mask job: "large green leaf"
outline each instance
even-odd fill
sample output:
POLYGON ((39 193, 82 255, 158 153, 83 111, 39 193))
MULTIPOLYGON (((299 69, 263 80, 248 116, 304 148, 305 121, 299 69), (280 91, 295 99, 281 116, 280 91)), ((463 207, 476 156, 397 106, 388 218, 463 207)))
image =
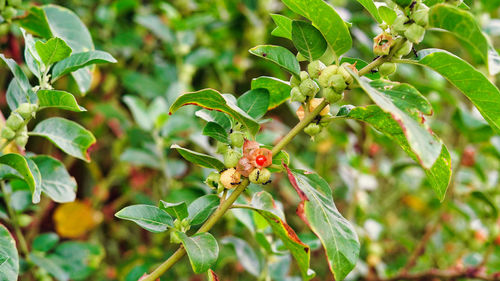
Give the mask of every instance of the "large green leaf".
POLYGON ((87 110, 79 105, 78 104, 74 96, 70 93, 64 91, 54 90, 40 90, 36 93, 38 97, 40 109, 47 108, 58 108, 66 110, 78 112, 83 112, 87 110))
POLYGON ((70 202, 75 201, 77 184, 74 178, 70 176, 65 167, 61 162, 49 156, 42 155, 31 157, 31 158, 35 163, 40 171, 42 182, 42 191, 55 201, 61 203, 70 202))
POLYGON ((283 0, 281 1, 294 12, 312 21, 315 27, 319 29, 337 57, 338 57, 348 51, 352 45, 352 39, 346 24, 343 20, 330 5, 322 0, 311 0, 307 1, 299 0, 283 0))
POLYGON ((225 143, 229 143, 228 134, 224 128, 222 126, 215 122, 208 122, 204 128, 202 134, 211 137, 218 141, 225 143))
POLYGON ((180 96, 170 107, 170 114, 173 113, 183 106, 191 104, 199 106, 207 109, 220 111, 230 115, 231 116, 246 127, 253 136, 259 131, 259 123, 234 104, 234 102, 226 98, 218 92, 212 89, 205 89, 195 92, 187 93, 180 96))
POLYGON ((237 105, 243 110, 250 116, 255 119, 259 119, 265 115, 269 106, 270 95, 267 89, 262 88, 253 89, 248 91, 241 96, 237 100, 237 105))
POLYGON ((417 64, 429 67, 440 74, 461 91, 464 95, 468 97, 496 132, 500 134, 500 92, 496 86, 489 81, 487 77, 472 66, 460 58, 446 51, 437 49, 428 49, 418 52, 418 60, 403 60, 407 63, 417 64))
POLYGON ((70 56, 72 49, 61 39, 56 37, 50 39, 46 42, 38 41, 35 43, 35 47, 40 58, 43 63, 47 66, 49 66, 56 62, 60 61, 70 56))
POLYGON ((197 225, 202 223, 216 210, 219 205, 220 199, 217 195, 213 194, 209 194, 200 197, 193 201, 188 207, 188 217, 191 222, 191 225, 197 225))
POLYGON ((184 233, 180 232, 175 232, 181 241, 188 255, 193 271, 198 274, 204 273, 212 267, 218 259, 219 249, 216 239, 208 232, 196 234, 190 237, 184 233))
POLYGON ((16 242, 7 229, 4 225, 0 224, 0 281, 14 281, 18 280, 19 268, 19 258, 16 246, 16 242))
POLYGON ((107 52, 99 51, 87 51, 89 52, 74 53, 69 57, 59 62, 53 67, 52 74, 52 82, 53 82, 62 76, 87 66, 95 64, 110 63, 116 63, 116 59, 107 52))
POLYGON ((274 36, 286 38, 292 40, 292 20, 289 18, 285 16, 278 14, 271 14, 271 16, 277 27, 270 33, 274 36))
POLYGON ((171 216, 166 212, 158 207, 150 205, 133 205, 124 208, 115 214, 115 216, 121 219, 129 220, 134 222, 143 228, 151 232, 157 233, 166 231, 169 227, 173 227, 173 220, 171 216))
POLYGON ((40 197, 42 189, 40 172, 37 167, 33 161, 18 154, 10 153, 0 156, 0 164, 6 165, 13 169, 17 171, 21 177, 28 185, 32 193, 32 202, 36 203, 40 202, 40 197))
POLYGON ((382 23, 382 20, 380 14, 379 16, 379 11, 375 5, 373 0, 357 0, 360 4, 364 6, 367 11, 378 21, 376 22, 382 23))
POLYGON ((312 61, 320 58, 324 54, 326 50, 328 45, 321 32, 308 22, 296 20, 292 22, 292 40, 295 46, 302 56, 304 56, 308 61, 312 61))
POLYGON ((392 25, 396 18, 397 18, 397 14, 393 9, 389 8, 386 6, 381 6, 378 8, 378 12, 380 16, 383 21, 390 25, 392 25))
MULTIPOLYGON (((391 91, 391 88, 376 88, 371 85, 370 80, 365 77, 359 77, 351 71, 351 73, 363 89, 380 108, 391 115, 391 117, 399 123, 405 135, 412 150, 417 156, 420 164, 427 169, 432 167, 441 153, 441 144, 420 122, 416 120, 414 115, 410 112, 408 112, 408 108, 406 105, 400 109, 401 105, 394 101, 394 97, 387 93, 391 91)), ((412 92, 404 91, 409 94, 412 92)), ((406 86, 411 88, 411 86, 406 86)))
POLYGON ((181 147, 175 144, 170 147, 172 149, 176 149, 182 157, 188 161, 203 167, 215 169, 219 171, 220 171, 226 168, 225 167, 223 163, 219 160, 211 156, 193 151, 181 147))
POLYGON ((271 45, 260 45, 250 49, 249 52, 254 55, 258 56, 275 63, 292 74, 298 76, 299 76, 300 72, 300 67, 299 63, 294 54, 284 47, 271 45))
POLYGON ((264 88, 264 89, 268 90, 270 96, 268 110, 275 108, 280 105, 288 99, 290 98, 291 87, 289 83, 273 77, 261 76, 252 80, 251 85, 252 89, 264 88))
POLYGON ((49 25, 48 20, 44 11, 42 8, 36 6, 32 6, 29 10, 27 15, 17 21, 20 26, 29 31, 35 35, 48 39, 52 37, 52 33, 49 25))
MULTIPOLYGON (((418 157, 412 150, 401 127, 398 122, 391 118, 390 114, 385 112, 375 105, 363 107, 357 107, 350 109, 343 107, 339 112, 339 117, 350 118, 368 123, 376 129, 384 134, 400 145, 403 150, 413 159, 418 162, 418 157)), ((426 168, 422 166, 427 176, 429 182, 438 197, 441 201, 445 198, 446 191, 451 178, 451 162, 450 155, 445 145, 441 144, 441 152, 439 156, 432 167, 426 168)))
POLYGON ((333 273, 336 280, 343 280, 354 267, 359 256, 360 244, 356 233, 353 226, 339 213, 332 198, 332 192, 326 181, 316 174, 300 170, 291 170, 286 166, 290 182, 299 195, 302 201, 297 210, 298 215, 306 222, 311 229, 319 238, 325 250, 330 269, 333 273))
POLYGON ((92 133, 84 128, 80 125, 72 121, 63 118, 56 117, 50 118, 38 123, 30 135, 42 136, 48 139, 62 150, 68 154, 85 161, 90 162, 90 158, 87 151, 91 145, 93 145, 96 141, 92 133))

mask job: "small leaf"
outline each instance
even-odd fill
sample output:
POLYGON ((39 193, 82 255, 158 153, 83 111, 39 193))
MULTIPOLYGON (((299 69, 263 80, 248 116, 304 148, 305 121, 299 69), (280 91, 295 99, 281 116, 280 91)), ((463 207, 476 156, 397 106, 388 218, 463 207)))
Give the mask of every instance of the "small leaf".
POLYGON ((89 51, 87 52, 75 53, 63 60, 54 65, 52 72, 52 82, 64 75, 70 73, 87 66, 95 64, 112 63, 117 63, 116 59, 107 52, 99 51, 89 51))
POLYGON ((249 52, 254 55, 258 56, 275 63, 279 66, 288 71, 294 75, 299 76, 300 71, 300 67, 299 63, 294 55, 289 50, 285 48, 280 46, 266 45, 261 45, 250 49, 249 52))
POLYGON ((378 9, 379 14, 382 20, 386 23, 390 25, 392 25, 395 20, 397 17, 397 16, 396 12, 392 9, 391 9, 386 6, 380 6, 378 9))
POLYGON ((191 225, 197 225, 202 223, 216 210, 219 205, 220 199, 217 195, 213 194, 209 194, 200 197, 195 200, 189 205, 188 210, 189 216, 187 217, 191 220, 191 225))
POLYGON ((153 127, 153 121, 148 113, 147 107, 143 100, 135 96, 127 95, 123 97, 124 103, 128 106, 132 113, 134 119, 141 128, 147 131, 151 130, 153 127))
POLYGON ((158 156, 148 149, 129 147, 120 155, 120 160, 130 163, 136 166, 139 166, 153 168, 158 170, 162 169, 161 165, 161 161, 158 156))
POLYGON ((29 256, 30 261, 31 261, 37 266, 43 269, 59 281, 68 281, 70 278, 69 274, 63 269, 61 264, 61 260, 43 256, 41 254, 37 253, 30 253, 29 256))
POLYGON ((320 58, 325 52, 327 48, 327 43, 320 31, 315 28, 314 26, 307 22, 303 21, 292 21, 292 40, 295 46, 302 56, 303 55, 308 61, 312 61, 320 58))
POLYGON ((229 143, 228 136, 228 134, 224 128, 218 124, 214 122, 208 122, 204 128, 202 134, 211 137, 216 140, 225 143, 229 143))
POLYGON ((285 102, 290 96, 291 87, 289 83, 273 77, 261 76, 252 80, 251 85, 252 90, 261 88, 266 89, 269 93, 269 105, 267 110, 273 109, 285 102))
POLYGON ((28 91, 28 93, 24 92, 20 87, 16 79, 12 79, 9 84, 8 89, 7 87, 6 97, 9 108, 13 111, 18 108, 19 105, 23 103, 29 103, 30 101, 35 103, 38 99, 36 95, 32 90, 28 91))
POLYGON ((159 207, 163 210, 179 220, 183 220, 183 219, 188 217, 188 212, 187 205, 185 202, 171 203, 161 200, 160 199, 159 207))
POLYGON ((61 203, 71 202, 75 200, 77 185, 75 179, 70 176, 63 163, 49 156, 39 155, 31 158, 37 166, 40 172, 42 180, 42 191, 50 197, 50 198, 56 202, 61 203))
POLYGON ((60 61, 70 56, 72 49, 61 39, 56 37, 50 39, 44 43, 41 41, 36 41, 35 46, 36 50, 42 61, 46 66, 49 66, 56 62, 60 61))
POLYGON ((16 242, 7 229, 3 224, 0 224, 0 265, 1 281, 14 281, 18 280, 19 268, 19 258, 16 246, 16 242))
POLYGON ((256 277, 259 277, 261 273, 261 266, 259 258, 251 246, 245 241, 239 238, 235 237, 226 237, 220 241, 223 244, 228 245, 228 244, 233 246, 239 263, 251 274, 256 277))
POLYGON ((230 100, 225 97, 218 92, 212 89, 205 89, 195 92, 187 93, 180 96, 170 107, 170 115, 183 106, 191 104, 199 106, 211 110, 215 110, 223 112, 231 116, 246 127, 251 134, 254 135, 259 131, 259 123, 238 107, 230 100))
POLYGON ((337 58, 339 57, 350 49, 352 45, 352 40, 347 26, 344 21, 329 4, 322 0, 310 0, 306 1, 300 0, 282 0, 283 3, 294 12, 310 20, 317 29, 321 32, 337 58))
POLYGON ((92 133, 84 128, 80 125, 72 121, 63 118, 56 117, 50 118, 38 123, 30 135, 42 136, 48 139, 62 150, 68 154, 85 161, 90 162, 90 158, 87 151, 91 145, 93 145, 96 141, 92 133))
POLYGON ((17 22, 21 27, 29 31, 35 35, 48 39, 53 37, 46 15, 43 9, 39 7, 35 6, 31 6, 27 15, 19 19, 17 22))
POLYGON ((225 169, 225 167, 223 163, 219 160, 211 156, 193 151, 183 148, 175 144, 170 147, 172 149, 176 149, 182 157, 188 161, 203 167, 215 169, 218 171, 225 169))
POLYGON ((327 182, 316 174, 298 170, 291 170, 286 166, 288 173, 288 177, 290 182, 297 192, 302 201, 297 210, 298 215, 304 220, 321 241, 326 253, 330 269, 333 273, 336 280, 343 280, 354 267, 359 256, 360 248, 360 244, 356 233, 353 226, 338 211, 332 198, 332 192, 327 182))
POLYGON ((33 250, 39 251, 42 252, 47 252, 54 248, 59 241, 59 237, 56 233, 50 232, 46 233, 44 233, 37 236, 33 241, 32 246, 33 250))
POLYGON ((228 132, 231 128, 231 121, 229 117, 224 113, 219 111, 213 110, 202 109, 195 112, 195 115, 200 118, 208 122, 212 122, 216 123, 222 127, 228 132))
POLYGON ((157 233, 166 231, 169 227, 172 228, 173 226, 173 220, 171 216, 166 212, 159 208, 155 206, 149 205, 133 205, 124 208, 115 214, 115 216, 121 219, 129 220, 134 222, 143 228, 151 232, 157 233))
POLYGON ((292 40, 292 20, 289 18, 285 16, 278 14, 271 14, 271 16, 277 27, 270 33, 274 36, 286 38, 292 40))
POLYGON ((0 156, 0 164, 6 165, 12 168, 17 171, 22 178, 28 185, 32 193, 32 202, 37 204, 40 200, 40 197, 42 189, 41 182, 41 176, 36 164, 33 163, 33 161, 18 154, 10 153, 0 156))
POLYGON ((41 79, 41 75, 40 66, 41 60, 37 53, 35 46, 37 39, 34 39, 32 35, 28 33, 23 29, 21 29, 23 36, 25 44, 24 55, 26 63, 26 64, 30 70, 39 80, 41 79))
MULTIPOLYGON (((7 58, 2 54, 0 54, 0 58, 5 62, 13 74, 16 82, 17 82, 18 86, 18 87, 23 93, 27 94, 31 92, 32 92, 30 83, 26 75, 16 62, 13 59, 7 58)), ((30 94, 25 97, 29 100, 30 94)), ((37 102, 35 101, 31 101, 31 103, 37 102)))
POLYGON ((373 0, 357 0, 375 19, 378 23, 382 23, 382 19, 380 13, 379 15, 379 11, 375 5, 373 0))
POLYGON ((185 233, 179 232, 175 232, 182 242, 187 253, 192 267, 193 271, 198 274, 203 273, 210 269, 214 265, 218 258, 219 248, 216 240, 211 234, 206 232, 193 235, 194 236, 188 237, 185 233))
POLYGON ((237 105, 242 109, 250 116, 255 119, 258 119, 264 116, 269 106, 270 95, 267 89, 259 88, 257 89, 253 89, 248 91, 238 98, 237 105))
POLYGON ((58 108, 66 110, 78 112, 83 112, 87 110, 79 105, 78 104, 74 96, 70 93, 64 91, 54 90, 40 90, 36 93, 38 97, 40 109, 47 108, 58 108))

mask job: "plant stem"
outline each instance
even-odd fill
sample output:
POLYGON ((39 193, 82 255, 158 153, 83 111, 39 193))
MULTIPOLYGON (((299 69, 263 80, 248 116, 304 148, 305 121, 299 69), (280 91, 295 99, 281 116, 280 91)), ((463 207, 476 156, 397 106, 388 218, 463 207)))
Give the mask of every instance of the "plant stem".
POLYGON ((7 211, 11 220, 10 220, 15 231, 19 244, 21 250, 26 259, 28 259, 29 253, 27 243, 19 225, 18 224, 17 216, 15 212, 12 208, 11 205, 11 201, 10 194, 6 189, 4 181, 0 181, 1 190, 6 204, 7 211))

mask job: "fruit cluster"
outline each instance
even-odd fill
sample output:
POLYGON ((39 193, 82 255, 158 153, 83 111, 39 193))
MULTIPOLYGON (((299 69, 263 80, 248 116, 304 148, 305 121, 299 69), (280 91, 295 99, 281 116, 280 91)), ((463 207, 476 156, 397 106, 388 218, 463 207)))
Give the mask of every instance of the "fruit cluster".
MULTIPOLYGON (((22 0, 0 0, 0 13, 4 21, 10 22, 17 14, 18 13, 18 9, 21 8, 22 2, 22 0)), ((0 25, 0 35, 3 35, 7 33, 8 29, 8 24, 4 23, 0 25)))
POLYGON ((14 140, 17 145, 24 148, 28 140, 27 125, 28 121, 33 117, 34 117, 38 109, 38 105, 34 104, 24 103, 20 104, 18 108, 10 114, 0 132, 1 137, 8 142, 14 140))

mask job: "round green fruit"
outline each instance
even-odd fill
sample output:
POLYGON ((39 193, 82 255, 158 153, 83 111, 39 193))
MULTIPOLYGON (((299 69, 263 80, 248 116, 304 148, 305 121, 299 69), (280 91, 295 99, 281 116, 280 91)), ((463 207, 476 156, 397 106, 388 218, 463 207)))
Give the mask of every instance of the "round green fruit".
POLYGON ((8 118, 6 121, 6 126, 10 128, 15 131, 19 130, 23 124, 24 123, 24 119, 18 114, 14 112, 8 117, 8 118))
POLYGON ((333 75, 337 74, 338 70, 338 66, 336 65, 330 65, 323 70, 318 79, 320 86, 324 88, 329 87, 330 77, 333 75))
POLYGON ((234 150, 230 149, 228 149, 224 155, 224 165, 228 168, 236 167, 236 164, 237 166, 239 160, 241 157, 240 153, 234 150))
POLYGON ((318 124, 314 123, 310 123, 303 131, 312 137, 313 137, 320 133, 321 129, 321 128, 318 124))
POLYGON ((410 25, 410 26, 404 33, 405 37, 411 42, 416 44, 420 43, 423 39, 425 35, 425 28, 415 23, 414 23, 410 25))
POLYGON ((323 97, 331 104, 333 104, 337 102, 343 98, 343 92, 337 92, 332 88, 323 88, 322 93, 323 97))
POLYGON ((291 96, 291 101, 302 102, 304 102, 306 100, 306 96, 300 91, 299 87, 293 87, 290 94, 291 96))
POLYGON ((316 82, 309 78, 308 78, 301 82, 301 83, 299 87, 301 93, 302 93, 307 96, 313 97, 316 93, 318 93, 320 89, 316 82))
POLYGON ((387 62, 385 63, 383 63, 379 68, 379 74, 383 77, 385 77, 392 74, 396 71, 397 67, 395 63, 387 62))
POLYGON ((319 76, 321 73, 326 67, 324 63, 319 60, 314 60, 316 61, 312 61, 308 66, 308 71, 310 76, 315 79, 319 78, 319 76))
POLYGON ((235 147, 242 147, 244 142, 244 136, 243 132, 236 131, 230 134, 230 138, 231 144, 235 147))
POLYGON ((1 134, 1 137, 6 139, 9 140, 13 139, 14 138, 16 134, 11 128, 7 127, 3 127, 0 134, 1 134))

